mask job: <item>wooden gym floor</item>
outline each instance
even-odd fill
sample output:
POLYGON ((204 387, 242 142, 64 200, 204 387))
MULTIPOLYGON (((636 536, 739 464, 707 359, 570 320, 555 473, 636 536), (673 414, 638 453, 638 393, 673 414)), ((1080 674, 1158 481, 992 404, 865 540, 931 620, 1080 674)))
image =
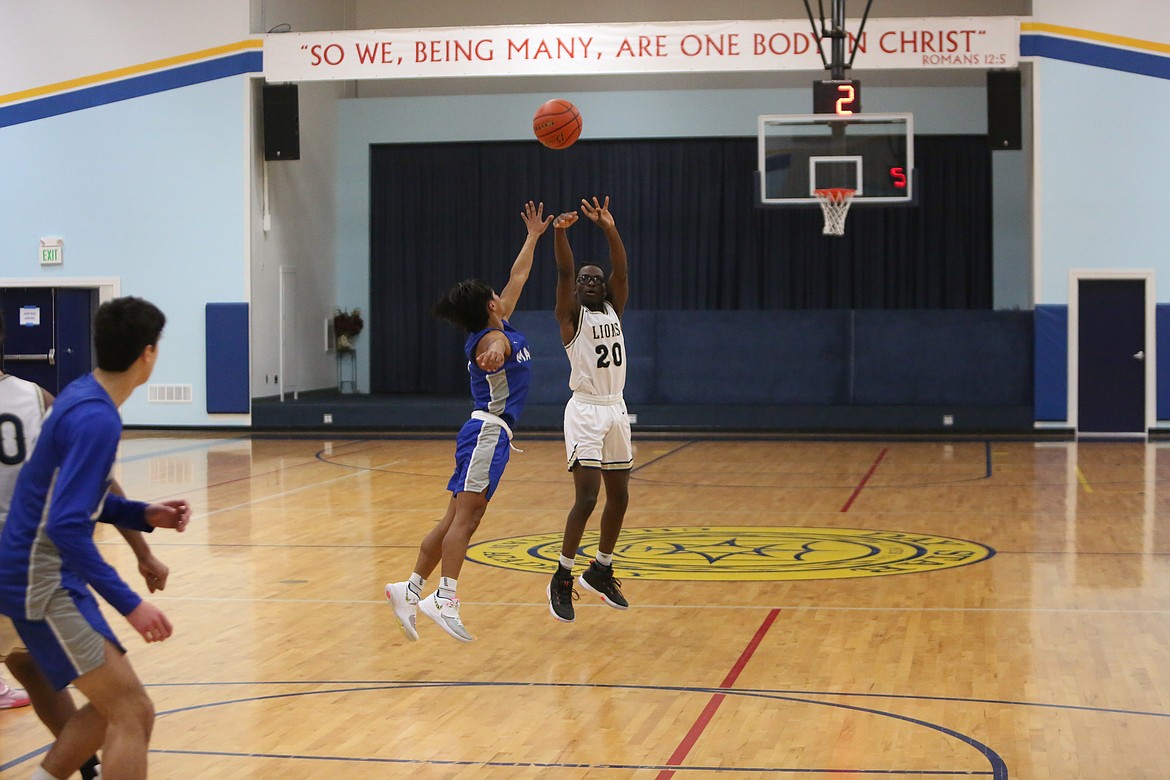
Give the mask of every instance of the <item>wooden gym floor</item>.
MULTIPOLYGON (((547 612, 545 589, 572 492, 560 439, 523 437, 459 580, 463 619, 478 640, 460 645, 420 615, 421 642, 404 640, 381 593, 384 582, 409 575, 419 541, 446 507, 453 437, 246 438, 130 432, 123 445, 117 474, 131 496, 149 500, 187 496, 197 511, 188 533, 156 532, 151 545, 172 570, 169 588, 153 597, 177 626, 173 639, 147 647, 119 616, 110 616, 158 710, 150 760, 152 776, 163 778, 810 778, 1017 778, 1051 780, 1167 777, 1170 755, 1170 452, 1157 442, 638 438, 629 514, 616 565, 633 608, 622 613, 582 594, 574 625, 556 623, 547 612)), ((29 777, 49 738, 29 708, 0 713, 0 775, 29 777)), ((99 548, 140 589, 132 558, 114 532, 102 528, 99 548)))

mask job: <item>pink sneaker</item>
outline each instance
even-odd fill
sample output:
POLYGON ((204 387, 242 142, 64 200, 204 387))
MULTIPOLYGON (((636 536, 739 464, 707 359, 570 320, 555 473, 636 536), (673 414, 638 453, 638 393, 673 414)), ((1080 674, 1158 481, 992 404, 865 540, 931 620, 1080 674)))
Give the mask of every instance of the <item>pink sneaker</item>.
POLYGON ((30 699, 25 691, 11 688, 6 684, 0 681, 0 710, 7 709, 12 709, 24 707, 30 705, 30 699))

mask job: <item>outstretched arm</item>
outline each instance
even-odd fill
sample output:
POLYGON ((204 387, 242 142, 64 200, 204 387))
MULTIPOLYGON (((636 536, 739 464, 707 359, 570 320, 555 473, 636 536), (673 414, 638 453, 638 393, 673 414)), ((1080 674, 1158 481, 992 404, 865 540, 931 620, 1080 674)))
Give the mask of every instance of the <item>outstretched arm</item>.
POLYGON ((586 199, 582 200, 581 211, 605 233, 609 246, 611 270, 607 286, 607 296, 620 318, 627 302, 629 293, 628 280, 628 263, 625 248, 609 208, 610 197, 606 196, 602 204, 595 195, 591 205, 586 199))
POLYGON ((524 243, 513 264, 508 282, 500 293, 502 308, 501 316, 506 320, 515 309, 521 293, 530 273, 536 245, 539 238, 545 231, 553 219, 551 215, 545 219, 543 215, 543 203, 536 205, 530 200, 521 216, 527 228, 528 233, 524 243))
POLYGON ((557 216, 553 224, 555 233, 554 244, 554 251, 557 267, 557 280, 555 316, 559 323, 562 337, 562 341, 565 345, 572 340, 576 333, 580 304, 576 296, 574 256, 567 237, 568 228, 575 224, 578 218, 577 213, 573 211, 563 213, 557 216))

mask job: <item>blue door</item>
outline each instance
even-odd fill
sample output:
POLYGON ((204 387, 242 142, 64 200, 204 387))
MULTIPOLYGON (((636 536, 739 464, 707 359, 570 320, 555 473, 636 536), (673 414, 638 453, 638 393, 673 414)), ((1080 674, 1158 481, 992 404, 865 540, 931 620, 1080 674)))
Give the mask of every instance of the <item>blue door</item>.
POLYGON ((98 290, 82 288, 57 288, 55 301, 57 342, 56 349, 59 388, 63 388, 76 379, 92 371, 96 361, 92 347, 92 323, 99 301, 98 290))
POLYGON ((1078 286, 1078 431, 1094 433, 1146 434, 1145 394, 1146 280, 1125 280, 1113 279, 1093 280, 1081 279, 1078 286))
POLYGON ((0 370, 36 383, 55 395, 70 382, 92 370, 92 320, 98 300, 97 289, 35 287, 0 289, 0 309, 3 313, 5 337, 0 370))

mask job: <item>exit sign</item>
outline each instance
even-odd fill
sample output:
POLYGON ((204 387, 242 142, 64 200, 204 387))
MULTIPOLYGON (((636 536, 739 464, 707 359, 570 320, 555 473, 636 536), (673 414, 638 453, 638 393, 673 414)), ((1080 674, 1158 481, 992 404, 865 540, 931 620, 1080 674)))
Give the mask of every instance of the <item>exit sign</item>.
POLYGON ((63 238, 41 238, 39 248, 39 264, 43 266, 52 265, 59 265, 63 264, 63 238))

